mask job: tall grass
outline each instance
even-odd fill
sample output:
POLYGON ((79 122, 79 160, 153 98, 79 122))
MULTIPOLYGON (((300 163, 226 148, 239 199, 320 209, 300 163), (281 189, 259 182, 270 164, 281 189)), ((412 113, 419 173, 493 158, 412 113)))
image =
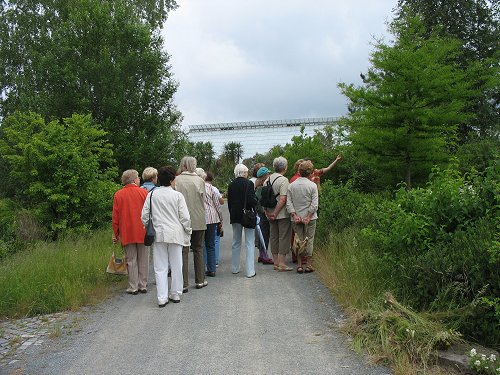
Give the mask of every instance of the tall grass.
POLYGON ((429 314, 415 312, 396 301, 389 291, 391 286, 391 275, 383 265, 384 259, 373 251, 359 234, 359 229, 350 228, 337 233, 332 232, 324 242, 319 241, 315 249, 315 264, 323 281, 346 311, 348 320, 344 328, 347 333, 353 336, 352 346, 356 351, 367 351, 375 362, 382 362, 390 366, 396 374, 440 374, 449 372, 436 367, 436 350, 461 341, 459 334, 446 328, 429 314))
POLYGON ((4 260, 0 264, 0 317, 21 317, 77 309, 83 305, 94 304, 104 299, 115 286, 124 286, 126 277, 106 274, 105 269, 113 250, 122 251, 111 244, 109 229, 96 231, 91 235, 62 239, 55 242, 37 242, 31 248, 23 250, 4 260))
POLYGON ((360 309, 365 308, 373 301, 374 297, 382 294, 387 291, 390 275, 383 275, 380 266, 381 259, 375 255, 361 237, 358 229, 350 228, 339 233, 331 233, 325 242, 319 242, 315 248, 315 261, 323 282, 331 289, 337 300, 341 305, 360 309))

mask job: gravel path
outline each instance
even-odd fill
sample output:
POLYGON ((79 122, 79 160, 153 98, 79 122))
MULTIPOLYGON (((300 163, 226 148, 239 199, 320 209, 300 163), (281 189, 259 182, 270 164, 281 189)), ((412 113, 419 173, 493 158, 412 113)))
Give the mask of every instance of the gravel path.
MULTIPOLYGON (((391 373, 386 368, 371 366, 360 356, 348 349, 348 339, 337 330, 344 318, 328 291, 314 274, 298 274, 294 272, 276 272, 271 265, 257 264, 257 277, 247 279, 242 272, 235 276, 230 272, 231 244, 231 229, 226 219, 225 235, 222 239, 221 254, 222 259, 215 278, 207 278, 209 285, 199 291, 192 285, 179 304, 170 303, 163 309, 158 308, 152 267, 148 294, 133 296, 121 292, 97 308, 87 311, 84 319, 80 318, 78 328, 40 345, 26 348, 13 363, 0 363, 0 374, 254 374, 288 374, 385 375, 391 373)), ((194 283, 194 275, 190 275, 190 282, 194 283)))

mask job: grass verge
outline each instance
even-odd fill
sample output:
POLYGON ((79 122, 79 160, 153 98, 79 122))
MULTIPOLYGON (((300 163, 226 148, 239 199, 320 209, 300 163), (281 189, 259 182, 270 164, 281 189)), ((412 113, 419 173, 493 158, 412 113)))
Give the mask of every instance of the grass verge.
POLYGON ((315 249, 315 263, 321 279, 332 292, 337 300, 343 307, 348 317, 348 321, 344 328, 347 333, 353 336, 353 350, 368 352, 373 362, 382 363, 391 367, 395 374, 440 374, 449 373, 436 366, 437 350, 462 341, 458 332, 448 329, 430 314, 415 312, 399 303, 390 292, 391 274, 382 274, 381 259, 360 239, 359 232, 352 228, 340 233, 333 234, 323 243, 318 243, 315 249))
POLYGON ((113 288, 126 285, 126 277, 106 274, 105 269, 114 248, 110 240, 110 230, 95 231, 92 235, 63 239, 52 243, 39 242, 7 259, 3 260, 0 266, 0 318, 15 318, 45 314, 68 310, 75 310, 84 305, 90 305, 98 303, 108 296, 113 288))

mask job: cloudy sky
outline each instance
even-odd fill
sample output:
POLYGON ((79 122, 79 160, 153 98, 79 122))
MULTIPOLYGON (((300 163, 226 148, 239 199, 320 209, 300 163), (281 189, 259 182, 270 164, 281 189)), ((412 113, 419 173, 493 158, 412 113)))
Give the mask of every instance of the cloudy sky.
POLYGON ((359 74, 367 70, 374 36, 387 38, 386 22, 392 18, 397 0, 315 0, 308 2, 293 0, 178 0, 179 8, 170 14, 164 29, 165 47, 171 56, 172 72, 180 85, 174 101, 184 116, 183 125, 246 121, 289 119, 315 117, 338 116, 346 113, 346 101, 337 88, 339 82, 360 84, 359 74))

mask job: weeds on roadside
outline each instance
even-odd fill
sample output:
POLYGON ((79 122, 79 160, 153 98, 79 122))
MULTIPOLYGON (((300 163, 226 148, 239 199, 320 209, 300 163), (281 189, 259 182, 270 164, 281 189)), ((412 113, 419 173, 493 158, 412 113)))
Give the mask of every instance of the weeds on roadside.
POLYGON ((353 315, 346 327, 347 331, 354 336, 353 347, 358 350, 365 349, 375 358, 386 359, 395 364, 396 369, 400 367, 409 368, 413 367, 425 369, 435 363, 437 349, 445 349, 453 344, 462 340, 460 334, 452 330, 446 328, 441 324, 411 310, 397 302, 391 294, 387 293, 384 300, 373 303, 370 309, 359 311, 353 315))
POLYGON ((397 302, 393 296, 384 292, 389 289, 390 275, 381 273, 385 268, 380 266, 383 259, 376 256, 359 234, 359 230, 351 228, 338 233, 334 233, 323 243, 318 243, 315 249, 315 264, 323 281, 332 291, 339 303, 344 306, 349 317, 348 322, 344 328, 347 333, 353 336, 353 348, 358 351, 367 350, 374 361, 391 365, 396 374, 442 373, 439 368, 434 368, 437 350, 462 340, 457 332, 447 329, 429 314, 417 313, 397 302))
POLYGON ((8 317, 12 318, 45 314, 66 310, 77 309, 83 305, 92 304, 100 301, 109 295, 110 288, 113 284, 125 282, 125 278, 106 274, 105 268, 113 249, 110 239, 110 231, 106 230, 97 231, 91 236, 85 236, 63 239, 51 243, 42 242, 36 243, 33 247, 2 261, 0 268, 0 317, 8 317))

